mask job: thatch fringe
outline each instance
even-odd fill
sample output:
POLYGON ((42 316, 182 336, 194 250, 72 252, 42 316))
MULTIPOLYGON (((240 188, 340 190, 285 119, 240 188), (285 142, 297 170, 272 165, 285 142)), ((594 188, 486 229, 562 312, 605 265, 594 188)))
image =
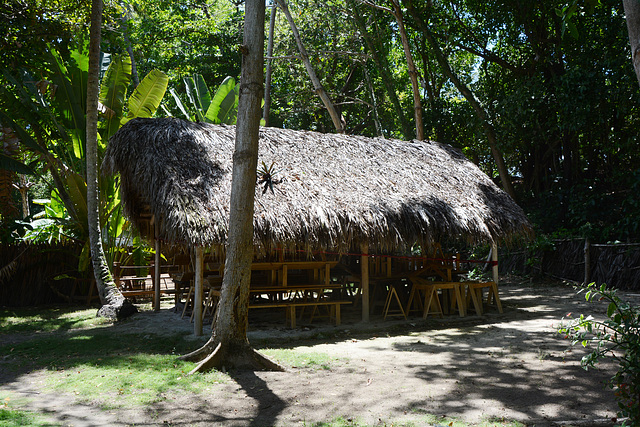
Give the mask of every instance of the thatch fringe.
MULTIPOLYGON (((260 128, 259 164, 274 165, 273 190, 257 187, 254 223, 255 245, 266 251, 279 247, 298 247, 346 251, 366 241, 372 249, 387 252, 410 246, 417 242, 427 246, 436 241, 489 242, 531 235, 531 227, 522 210, 458 150, 438 142, 402 141, 270 128, 260 128)), ((236 128, 166 118, 132 120, 111 138, 103 164, 105 173, 120 174, 125 214, 144 231, 144 223, 153 215, 159 222, 162 237, 165 241, 190 245, 224 244, 227 238, 231 176, 236 128)))

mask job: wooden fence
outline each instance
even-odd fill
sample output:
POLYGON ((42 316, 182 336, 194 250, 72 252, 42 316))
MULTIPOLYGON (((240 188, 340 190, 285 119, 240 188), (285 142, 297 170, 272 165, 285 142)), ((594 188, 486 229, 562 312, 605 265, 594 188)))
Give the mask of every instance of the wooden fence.
POLYGON ((640 291, 640 244, 633 243, 627 244, 592 244, 586 239, 569 239, 567 240, 552 240, 545 247, 535 251, 529 250, 501 251, 499 268, 502 275, 511 273, 536 275, 540 274, 571 281, 601 284, 605 283, 618 289, 640 291))
MULTIPOLYGON (((90 292, 93 282, 87 278, 93 276, 90 271, 83 273, 78 272, 78 261, 82 246, 73 243, 59 244, 26 244, 0 245, 0 307, 12 307, 39 306, 64 302, 69 303, 91 303, 90 292)), ((92 291, 93 297, 97 294, 92 291)))

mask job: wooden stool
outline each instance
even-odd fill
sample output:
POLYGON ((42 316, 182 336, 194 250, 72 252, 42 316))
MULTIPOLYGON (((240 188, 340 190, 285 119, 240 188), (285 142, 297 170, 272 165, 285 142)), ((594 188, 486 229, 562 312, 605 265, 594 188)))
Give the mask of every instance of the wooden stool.
POLYGON ((451 308, 457 308, 460 317, 464 317, 466 315, 465 304, 461 291, 462 286, 462 282, 431 282, 428 286, 425 296, 423 318, 426 319, 433 307, 435 309, 434 313, 439 313, 442 318, 444 313, 438 293, 439 290, 453 290, 453 298, 451 304, 451 308))
POLYGON ((403 316, 407 320, 407 315, 401 301, 396 288, 397 284, 392 283, 388 285, 389 287, 383 310, 384 316, 384 321, 389 316, 403 316), (390 311, 391 302, 395 300, 397 302, 398 308, 396 311, 390 311))
POLYGON ((464 286, 466 287, 466 302, 468 306, 472 300, 474 309, 477 315, 483 315, 483 289, 487 288, 488 292, 487 297, 487 305, 493 304, 498 308, 499 313, 503 313, 501 302, 498 293, 497 284, 494 282, 464 282, 464 286))

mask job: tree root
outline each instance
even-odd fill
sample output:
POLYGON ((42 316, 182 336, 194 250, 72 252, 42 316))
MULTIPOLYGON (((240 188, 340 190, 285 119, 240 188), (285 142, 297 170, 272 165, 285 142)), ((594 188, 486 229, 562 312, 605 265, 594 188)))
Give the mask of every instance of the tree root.
POLYGON ((121 320, 134 314, 138 313, 138 309, 127 299, 123 299, 111 304, 105 304, 99 309, 97 313, 97 317, 104 317, 113 320, 121 320))
POLYGON ((207 372, 213 369, 222 370, 234 368, 235 369, 261 371, 286 371, 283 367, 255 350, 249 345, 234 346, 218 343, 213 352, 211 349, 213 344, 211 340, 199 349, 191 353, 180 357, 181 360, 196 361, 200 362, 188 375, 207 372))

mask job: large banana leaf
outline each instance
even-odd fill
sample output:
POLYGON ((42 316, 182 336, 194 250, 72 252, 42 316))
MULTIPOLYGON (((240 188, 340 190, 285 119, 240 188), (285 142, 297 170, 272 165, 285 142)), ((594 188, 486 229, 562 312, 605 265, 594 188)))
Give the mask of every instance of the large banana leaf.
POLYGON ((74 218, 79 224, 80 229, 82 230, 84 236, 88 236, 87 195, 87 191, 86 184, 82 176, 72 171, 67 178, 67 187, 69 196, 74 206, 78 218, 74 218))
POLYGON ((140 117, 152 117, 159 106, 162 99, 166 91, 168 83, 168 78, 166 74, 158 70, 152 70, 140 83, 129 98, 127 104, 128 108, 128 112, 126 116, 122 118, 121 123, 123 125, 133 118, 140 117))
POLYGON ((35 175, 35 173, 30 167, 15 159, 0 152, 0 169, 7 170, 27 175, 35 175))
POLYGON ((183 80, 185 84, 185 89, 190 102, 193 108, 196 113, 196 119, 199 121, 204 121, 204 111, 201 106, 197 94, 196 83, 193 77, 185 77, 183 80))
POLYGON ((112 135, 119 129, 124 107, 126 92, 131 80, 132 69, 131 60, 128 55, 117 55, 113 59, 107 70, 103 79, 102 79, 99 97, 99 102, 109 109, 109 113, 105 114, 104 127, 104 131, 102 135, 103 140, 107 140, 112 135))
POLYGON ((178 107, 185 116, 186 120, 191 120, 191 118, 189 114, 184 105, 180 99, 174 88, 170 88, 169 90, 175 101, 178 107))
POLYGON ((199 106, 202 111, 205 112, 207 111, 210 105, 211 101, 211 96, 205 81, 201 74, 194 74, 195 90, 196 90, 197 100, 199 102, 199 106))
MULTIPOLYGON (((84 101, 82 98, 82 93, 78 93, 75 89, 71 81, 67 76, 71 73, 65 66, 61 58, 54 48, 50 52, 52 60, 53 81, 58 86, 56 92, 56 102, 58 107, 64 118, 63 124, 68 129, 77 129, 82 141, 82 152, 84 152, 85 142, 85 128, 86 124, 84 110, 83 106, 86 101, 86 92, 84 101)), ((82 80, 80 76, 83 73, 79 70, 74 71, 78 79, 82 80)))
POLYGON ((0 111, 0 121, 4 126, 9 127, 14 131, 20 140, 20 143, 39 153, 46 153, 46 150, 37 143, 31 136, 28 132, 27 132, 2 111, 0 111))
POLYGON ((208 121, 215 124, 225 123, 228 124, 234 124, 236 119, 239 93, 239 85, 236 85, 234 77, 227 76, 216 92, 213 98, 205 116, 208 121))

